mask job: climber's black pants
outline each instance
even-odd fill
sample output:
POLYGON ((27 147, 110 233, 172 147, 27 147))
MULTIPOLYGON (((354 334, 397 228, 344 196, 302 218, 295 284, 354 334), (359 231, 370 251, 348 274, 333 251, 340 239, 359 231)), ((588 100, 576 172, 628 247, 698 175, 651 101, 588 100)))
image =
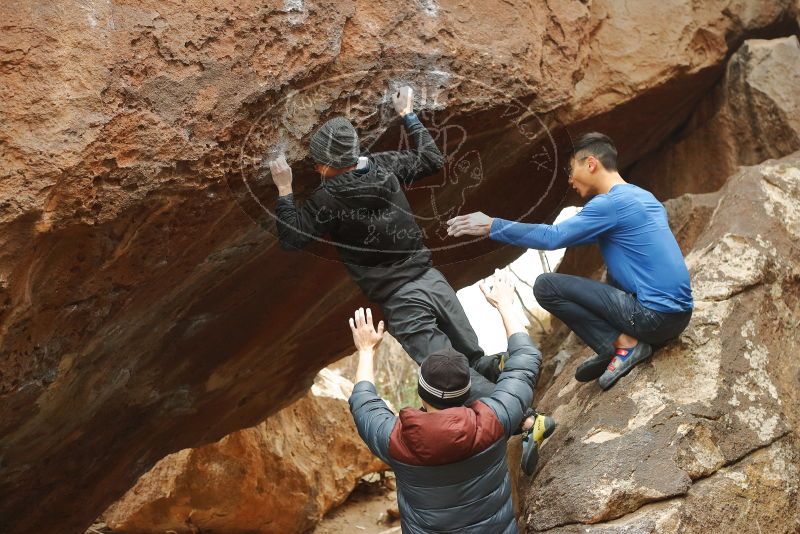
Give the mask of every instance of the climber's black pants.
POLYGON ((409 355, 420 365, 433 352, 450 347, 465 355, 470 362, 472 386, 468 402, 491 395, 495 385, 476 371, 474 367, 484 355, 483 351, 455 292, 444 277, 438 270, 431 268, 418 278, 401 286, 382 306, 388 332, 395 337, 409 355))
POLYGON ((659 346, 679 336, 689 323, 692 312, 664 313, 647 308, 640 303, 635 296, 611 285, 581 277, 557 273, 544 273, 537 278, 534 287, 534 295, 541 306, 562 321, 599 355, 614 355, 613 342, 623 333, 652 345, 659 346))

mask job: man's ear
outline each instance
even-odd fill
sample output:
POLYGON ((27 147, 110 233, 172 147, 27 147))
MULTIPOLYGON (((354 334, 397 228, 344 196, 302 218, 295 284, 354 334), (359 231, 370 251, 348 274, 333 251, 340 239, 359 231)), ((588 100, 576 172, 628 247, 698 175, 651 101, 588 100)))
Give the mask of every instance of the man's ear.
POLYGON ((600 167, 600 163, 597 159, 597 158, 593 156, 589 156, 587 159, 587 163, 589 172, 592 173, 596 172, 600 167))

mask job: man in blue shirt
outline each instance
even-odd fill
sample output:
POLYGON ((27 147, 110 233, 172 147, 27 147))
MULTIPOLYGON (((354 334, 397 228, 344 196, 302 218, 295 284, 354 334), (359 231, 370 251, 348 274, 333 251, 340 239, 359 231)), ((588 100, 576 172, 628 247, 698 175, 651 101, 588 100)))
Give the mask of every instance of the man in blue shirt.
POLYGON ((580 381, 599 379, 601 387, 606 390, 634 366, 652 355, 652 345, 660 345, 678 336, 687 326, 691 317, 693 304, 689 275, 682 253, 669 227, 665 208, 651 193, 623 180, 617 169, 617 150, 609 136, 589 132, 576 143, 569 165, 570 184, 582 198, 591 198, 577 215, 556 225, 528 224, 491 217, 479 212, 456 217, 448 221, 448 234, 452 236, 471 235, 488 235, 491 239, 519 246, 545 250, 595 243, 599 245, 608 270, 608 284, 576 276, 557 273, 546 273, 539 276, 534 284, 534 294, 541 306, 560 319, 597 353, 576 369, 576 379, 580 381))

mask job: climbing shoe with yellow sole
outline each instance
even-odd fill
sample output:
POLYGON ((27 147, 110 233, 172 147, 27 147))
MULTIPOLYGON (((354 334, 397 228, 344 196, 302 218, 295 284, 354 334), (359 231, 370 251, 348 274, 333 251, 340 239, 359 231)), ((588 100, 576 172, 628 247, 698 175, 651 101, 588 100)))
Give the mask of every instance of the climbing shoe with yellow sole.
POLYGON ((535 413, 535 417, 534 424, 527 430, 523 432, 523 447, 521 463, 522 470, 525 474, 530 476, 535 472, 539 456, 539 449, 544 440, 550 436, 555 430, 556 424, 553 418, 544 414, 535 413))

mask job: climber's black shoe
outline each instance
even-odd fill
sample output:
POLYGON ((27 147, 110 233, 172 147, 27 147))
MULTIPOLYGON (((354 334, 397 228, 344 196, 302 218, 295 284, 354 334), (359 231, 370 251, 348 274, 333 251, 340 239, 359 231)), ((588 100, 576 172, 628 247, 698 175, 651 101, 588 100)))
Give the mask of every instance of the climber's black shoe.
POLYGON ((507 352, 503 352, 495 354, 482 356, 473 366, 476 371, 493 383, 496 383, 504 367, 505 362, 508 357, 507 352))
POLYGON ((599 378, 605 371, 612 359, 612 356, 601 356, 597 354, 586 360, 578 366, 575 372, 575 379, 581 382, 588 382, 599 378))
POLYGON ((529 476, 535 472, 539 457, 539 449, 544 440, 550 436, 555 430, 556 424, 552 417, 536 413, 534 423, 531 428, 523 432, 521 467, 524 473, 529 476))
POLYGON ((614 357, 606 370, 599 379, 600 386, 605 390, 611 387, 614 383, 631 370, 634 366, 648 358, 652 353, 652 349, 650 345, 641 341, 635 346, 628 349, 618 348, 614 357))
POLYGON ((529 476, 535 472, 539 457, 539 444, 535 441, 531 439, 523 438, 522 449, 521 468, 525 474, 529 476))

